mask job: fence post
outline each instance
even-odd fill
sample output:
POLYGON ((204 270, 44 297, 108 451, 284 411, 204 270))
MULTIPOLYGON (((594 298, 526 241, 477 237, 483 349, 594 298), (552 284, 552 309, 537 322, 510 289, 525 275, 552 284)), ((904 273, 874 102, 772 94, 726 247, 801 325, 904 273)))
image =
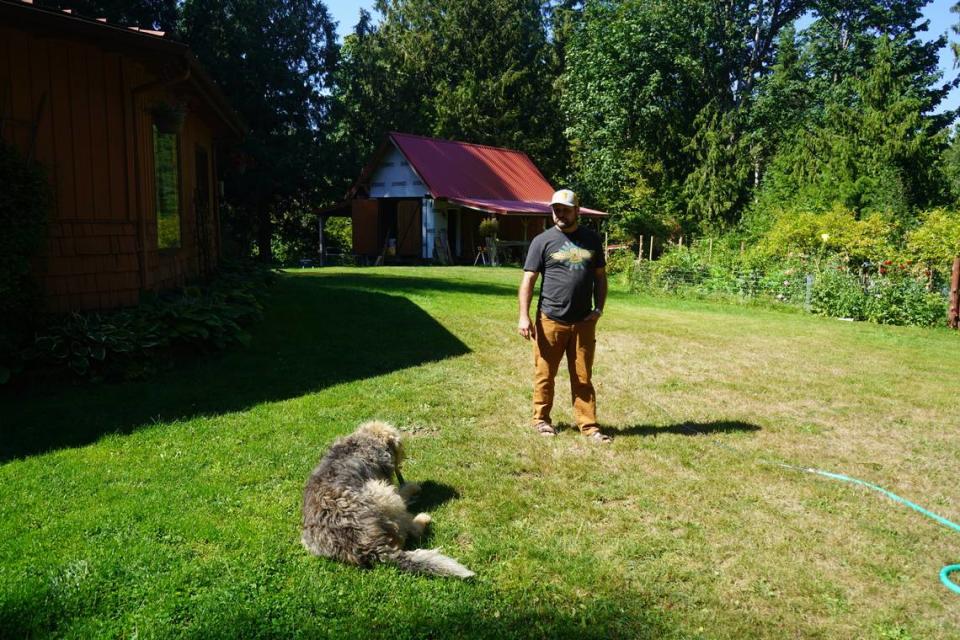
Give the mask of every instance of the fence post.
POLYGON ((654 237, 652 234, 650 237, 649 256, 649 260, 651 260, 652 261, 654 245, 654 237))
POLYGON ((948 325, 955 329, 960 328, 960 254, 954 258, 952 273, 948 317, 948 325))
POLYGON ((639 242, 637 258, 637 262, 642 261, 643 255, 644 236, 640 234, 639 238, 639 242))
POLYGON ((708 251, 708 263, 712 265, 712 255, 713 239, 712 236, 709 240, 708 251))
POLYGON ((807 274, 805 280, 806 287, 805 288, 805 292, 804 311, 810 312, 812 308, 812 291, 815 278, 813 274, 807 274))

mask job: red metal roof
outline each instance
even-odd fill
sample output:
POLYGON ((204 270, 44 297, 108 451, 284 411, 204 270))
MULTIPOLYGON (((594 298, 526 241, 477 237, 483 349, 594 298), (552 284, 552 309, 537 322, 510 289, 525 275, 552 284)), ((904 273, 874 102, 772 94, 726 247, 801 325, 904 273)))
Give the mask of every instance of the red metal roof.
MULTIPOLYGON (((504 148, 438 139, 394 132, 389 136, 423 181, 434 199, 446 199, 468 207, 496 213, 550 214, 549 202, 554 190, 527 155, 519 151, 504 148)), ((592 216, 606 216, 605 212, 581 208, 582 214, 592 216)))

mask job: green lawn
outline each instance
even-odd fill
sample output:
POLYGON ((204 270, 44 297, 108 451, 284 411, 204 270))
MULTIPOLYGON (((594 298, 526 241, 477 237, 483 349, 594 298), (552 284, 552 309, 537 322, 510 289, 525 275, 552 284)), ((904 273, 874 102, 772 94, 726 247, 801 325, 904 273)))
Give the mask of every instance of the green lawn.
MULTIPOLYGON (((0 636, 275 637, 505 637, 750 638, 957 638, 960 625, 960 599, 938 583, 939 567, 960 560, 960 535, 865 489, 764 463, 781 461, 848 474, 886 487, 954 521, 960 521, 959 336, 946 330, 885 327, 758 309, 640 298, 614 290, 600 325, 595 375, 601 421, 618 437, 610 447, 590 444, 568 428, 552 440, 527 431, 531 347, 515 335, 517 270, 475 268, 389 268, 303 271, 280 278, 250 347, 196 361, 143 383, 0 393, 0 636), (372 417, 391 421, 410 434, 405 478, 426 483, 424 499, 435 520, 426 546, 440 547, 479 574, 468 583, 406 575, 384 566, 366 572, 309 556, 298 543, 301 490, 307 475, 332 440, 372 417)), ((571 422, 564 371, 554 420, 571 422)))

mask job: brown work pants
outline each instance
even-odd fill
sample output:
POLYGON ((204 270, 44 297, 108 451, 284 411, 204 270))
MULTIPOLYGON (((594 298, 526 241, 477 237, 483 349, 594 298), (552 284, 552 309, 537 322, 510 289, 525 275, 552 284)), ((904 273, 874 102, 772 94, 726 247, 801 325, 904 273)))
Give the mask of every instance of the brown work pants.
POLYGON ((575 421, 581 432, 588 434, 598 430, 595 393, 591 380, 595 346, 596 319, 592 319, 570 324, 555 321, 539 313, 535 324, 534 355, 535 368, 533 398, 533 424, 543 421, 549 423, 554 399, 554 383, 562 358, 566 355, 571 387, 575 421))

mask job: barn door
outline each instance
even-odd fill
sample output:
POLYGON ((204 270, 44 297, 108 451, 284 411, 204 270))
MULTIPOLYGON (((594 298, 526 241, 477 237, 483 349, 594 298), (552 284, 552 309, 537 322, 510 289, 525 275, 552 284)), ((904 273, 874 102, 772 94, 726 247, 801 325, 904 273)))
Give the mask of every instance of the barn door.
POLYGON ((379 202, 375 199, 359 200, 352 201, 352 216, 353 250, 354 254, 371 256, 380 254, 381 248, 377 243, 379 202))
POLYGON ((397 215, 398 255, 419 257, 421 249, 421 207, 420 200, 403 200, 398 203, 397 215))

